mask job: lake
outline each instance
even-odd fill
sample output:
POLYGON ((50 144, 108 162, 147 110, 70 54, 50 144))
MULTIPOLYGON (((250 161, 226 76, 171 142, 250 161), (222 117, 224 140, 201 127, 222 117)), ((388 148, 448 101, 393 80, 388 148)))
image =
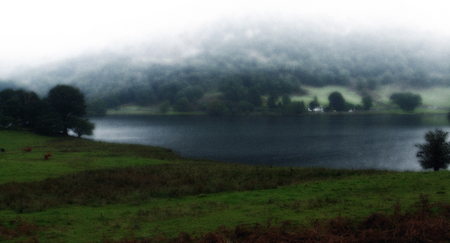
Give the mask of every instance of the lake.
POLYGON ((417 149, 414 144, 425 143, 425 133, 436 128, 449 132, 450 128, 445 115, 365 115, 349 114, 341 115, 319 114, 317 115, 290 117, 241 116, 233 117, 215 117, 188 115, 184 116, 110 116, 91 118, 89 120, 97 125, 93 135, 84 137, 99 141, 150 145, 169 148, 183 157, 212 159, 219 161, 261 165, 366 169, 383 169, 401 171, 417 171, 421 169, 415 156, 417 149))

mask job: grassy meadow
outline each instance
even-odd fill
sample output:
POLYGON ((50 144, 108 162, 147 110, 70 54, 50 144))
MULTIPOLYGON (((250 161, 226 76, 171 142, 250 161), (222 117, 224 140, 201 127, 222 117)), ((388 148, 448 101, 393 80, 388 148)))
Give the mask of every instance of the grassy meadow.
POLYGON ((138 239, 157 236, 172 238, 184 231, 193 236, 213 231, 221 226, 234 227, 244 224, 251 225, 280 225, 287 219, 297 225, 308 225, 316 219, 327 219, 341 215, 358 220, 375 212, 394 212, 393 205, 401 205, 403 210, 416 204, 423 194, 429 195, 430 202, 450 203, 450 175, 449 171, 429 172, 398 172, 367 170, 333 170, 321 168, 303 168, 252 166, 181 158, 167 149, 136 145, 113 144, 69 137, 46 137, 23 131, 0 130, 0 147, 7 151, 0 153, 0 241, 19 242, 28 241, 51 242, 108 242, 124 239, 138 239), (47 160, 43 159, 46 152, 54 155, 47 160), (24 152, 25 147, 33 147, 31 152, 24 152))

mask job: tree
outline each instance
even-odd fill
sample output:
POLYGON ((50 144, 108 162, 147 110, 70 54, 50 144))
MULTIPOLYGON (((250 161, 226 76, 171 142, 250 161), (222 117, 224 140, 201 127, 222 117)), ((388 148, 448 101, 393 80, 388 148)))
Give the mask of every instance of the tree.
POLYGON ((219 89, 223 94, 225 98, 226 99, 232 101, 237 102, 243 99, 245 95, 245 90, 243 86, 235 81, 228 81, 219 88, 219 89))
POLYGON ((210 102, 207 107, 207 114, 211 116, 221 116, 223 113, 224 109, 222 103, 218 100, 214 100, 210 102))
POLYGON ((277 108, 277 104, 276 103, 279 97, 277 92, 273 90, 271 90, 270 93, 267 103, 267 106, 271 109, 275 109, 277 108))
POLYGON ((197 101, 199 99, 203 97, 204 93, 203 89, 199 86, 198 85, 194 86, 188 86, 187 88, 183 89, 184 94, 184 98, 185 97, 191 102, 197 101))
POLYGON ((43 112, 43 114, 42 115, 38 117, 38 121, 35 126, 35 131, 39 133, 52 135, 56 134, 60 134, 63 129, 64 129, 64 125, 59 115, 55 112, 43 112))
POLYGON ((435 171, 437 171, 441 168, 445 170, 450 162, 450 143, 446 142, 448 132, 443 132, 442 130, 436 129, 435 132, 431 131, 425 134, 426 144, 420 144, 414 145, 420 149, 415 156, 419 158, 420 165, 425 169, 429 169, 431 168, 435 171))
POLYGON ((284 93, 282 96, 282 103, 283 107, 286 107, 290 105, 291 103, 291 99, 289 95, 290 94, 284 93))
POLYGON ((260 92, 258 87, 254 86, 250 88, 247 93, 247 101, 251 103, 252 105, 256 107, 260 107, 262 105, 262 101, 260 92))
POLYGON ((329 102, 329 107, 333 107, 335 111, 345 111, 346 109, 346 103, 341 93, 338 92, 334 92, 330 94, 328 98, 329 102))
POLYGON ((291 103, 292 109, 293 109, 293 113, 297 115, 297 114, 301 114, 305 112, 306 110, 305 106, 303 101, 295 101, 291 103))
POLYGON ((36 124, 37 118, 42 110, 40 98, 33 92, 29 92, 22 90, 17 90, 7 89, 0 92, 0 115, 12 118, 15 125, 18 125, 32 127, 36 124))
POLYGON ((314 110, 315 108, 319 108, 320 106, 320 104, 319 104, 317 96, 315 96, 313 100, 313 102, 312 100, 309 104, 309 108, 310 110, 314 110))
POLYGON ((402 110, 411 112, 420 105, 422 104, 422 100, 420 95, 411 93, 409 92, 405 92, 407 93, 395 93, 390 96, 390 100, 394 103, 398 105, 402 110))
POLYGON ((73 116, 71 118, 71 125, 72 125, 71 129, 76 133, 78 137, 81 137, 83 135, 92 135, 95 127, 95 124, 90 122, 89 121, 88 119, 84 119, 79 117, 73 116))
POLYGON ((371 108, 373 104, 373 100, 371 96, 367 95, 366 95, 362 98, 363 108, 365 110, 370 110, 370 108, 371 108))
POLYGON ((159 112, 164 114, 168 112, 170 107, 170 101, 164 101, 159 107, 159 109, 158 107, 159 112))
POLYGON ((64 135, 68 135, 68 129, 74 125, 70 123, 73 121, 72 117, 83 117, 86 113, 86 106, 83 94, 78 89, 71 86, 65 85, 58 85, 51 89, 46 100, 54 112, 59 115, 63 125, 62 132, 64 135))
POLYGON ((245 100, 241 100, 238 104, 238 107, 239 111, 244 112, 253 112, 254 110, 254 105, 249 102, 245 100))
POLYGON ((188 99, 184 97, 177 100, 173 107, 174 109, 175 110, 179 112, 186 112, 190 110, 190 103, 188 99))

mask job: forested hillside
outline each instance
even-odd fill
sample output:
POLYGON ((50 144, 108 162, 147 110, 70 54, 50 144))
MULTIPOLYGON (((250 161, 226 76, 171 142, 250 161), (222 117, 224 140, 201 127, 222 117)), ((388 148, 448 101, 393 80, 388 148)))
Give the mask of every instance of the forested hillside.
POLYGON ((271 91, 281 95, 285 93, 302 93, 301 85, 316 86, 335 85, 350 86, 358 90, 373 89, 379 86, 394 83, 407 86, 422 87, 450 84, 450 42, 448 38, 408 30, 372 28, 346 27, 330 22, 285 21, 272 19, 264 20, 249 18, 238 21, 213 23, 179 36, 166 37, 113 51, 105 50, 99 53, 86 55, 59 62, 17 72, 12 78, 18 86, 35 92, 42 97, 56 84, 68 84, 77 87, 85 94, 87 101, 102 99, 108 108, 127 103, 135 103, 142 106, 156 104, 168 101, 173 105, 182 97, 193 103, 206 93, 220 92, 227 96, 227 91, 232 90, 239 97, 226 97, 228 101, 238 101, 255 90, 264 95, 269 95, 271 91))

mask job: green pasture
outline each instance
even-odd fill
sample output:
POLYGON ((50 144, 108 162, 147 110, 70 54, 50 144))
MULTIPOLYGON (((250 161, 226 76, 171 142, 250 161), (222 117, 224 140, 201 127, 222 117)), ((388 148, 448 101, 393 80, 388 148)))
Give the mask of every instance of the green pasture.
POLYGON ((410 92, 415 94, 419 94, 422 98, 423 106, 431 108, 432 111, 434 107, 450 109, 450 87, 436 87, 419 89, 411 88, 406 88, 400 87, 393 85, 386 85, 384 86, 380 86, 375 92, 378 96, 378 101, 386 104, 390 103, 389 97, 394 93, 399 92, 410 92))
MULTIPOLYGON (((181 231, 194 235, 211 231, 222 225, 233 227, 242 224, 280 224, 285 220, 291 220, 295 223, 308 225, 311 220, 328 218, 340 215, 358 218, 382 211, 392 212, 392 206, 398 202, 405 209, 415 205, 421 194, 428 194, 432 202, 450 202, 450 175, 449 171, 429 172, 405 172, 342 170, 329 170, 318 168, 292 168, 236 165, 209 161, 199 161, 184 159, 165 149, 146 146, 113 144, 73 138, 39 136, 29 132, 0 130, 0 147, 5 149, 7 153, 0 153, 0 189, 7 186, 18 192, 10 195, 23 198, 22 205, 7 205, 8 199, 0 194, 0 221, 10 222, 20 218, 43 227, 35 233, 41 242, 100 242, 106 239, 140 238, 163 234, 169 237, 176 237, 181 231), (53 193, 73 194, 64 190, 49 187, 46 183, 59 183, 66 188, 78 188, 73 183, 80 183, 76 178, 91 171, 96 175, 109 168, 119 171, 131 166, 137 170, 160 171, 156 174, 162 178, 153 185, 168 191, 160 196, 151 196, 145 191, 126 191, 126 195, 118 194, 116 199, 108 201, 94 195, 81 199, 74 196, 70 202, 56 206, 43 205, 53 193), (43 184, 49 191, 47 195, 23 194, 31 185, 43 184), (176 187, 163 188, 175 178, 181 178, 176 187), (23 205, 33 199, 37 205, 26 209, 23 205), (53 152, 54 157, 45 161, 43 153, 53 152), (189 188, 210 188, 203 193, 189 188), (31 145, 33 152, 26 152, 22 149, 31 145), (174 194, 169 190, 185 192, 184 194, 174 194)), ((124 178, 114 173, 107 177, 111 184, 124 178)), ((93 188, 110 183, 94 180, 88 185, 93 188)), ((7 241, 28 241, 27 235, 7 241)), ((130 179, 140 177, 136 174, 130 174, 130 179)))
MULTIPOLYGON (((446 113, 450 108, 450 87, 436 87, 419 89, 413 88, 406 88, 395 85, 380 85, 374 90, 369 92, 374 101, 373 106, 370 112, 379 112, 401 114, 411 114, 408 112, 404 112, 390 102, 389 98, 393 93, 400 92, 410 92, 421 95, 423 105, 416 109, 414 113, 446 113)), ((321 87, 303 86, 301 88, 308 92, 304 95, 295 95, 291 96, 292 101, 303 101, 306 107, 317 95, 319 103, 325 108, 329 105, 328 96, 334 92, 340 92, 346 101, 355 105, 362 105, 362 98, 360 94, 350 87, 340 86, 327 86, 321 87)), ((127 105, 114 110, 108 110, 107 115, 134 115, 138 114, 161 115, 156 107, 142 107, 134 105, 127 105)), ((204 95, 202 102, 208 102, 212 99, 220 98, 220 93, 217 92, 204 95)), ((198 111, 192 112, 175 112, 171 110, 164 115, 196 114, 197 115, 205 114, 205 112, 198 111)), ((266 95, 262 97, 267 100, 268 96, 266 95)))
POLYGON ((328 106, 329 103, 328 98, 329 95, 334 92, 340 92, 346 101, 350 103, 357 104, 361 104, 362 100, 361 96, 356 93, 348 87, 340 86, 328 86, 322 87, 302 86, 302 89, 306 90, 308 94, 300 96, 296 96, 291 99, 294 101, 303 101, 306 107, 313 99, 316 95, 319 103, 324 107, 328 106))
POLYGON ((41 180, 46 178, 59 176, 79 171, 106 168, 153 164, 170 162, 170 160, 162 160, 158 158, 159 155, 162 159, 172 157, 177 158, 169 150, 161 148, 153 148, 153 151, 147 151, 148 147, 136 145, 123 145, 98 142, 71 137, 67 138, 59 137, 50 137, 40 136, 30 132, 24 131, 18 131, 0 130, 0 147, 5 149, 7 153, 0 153, 0 184, 13 181, 18 182, 41 180), (54 156, 47 160, 43 156, 47 153, 52 153, 54 156), (23 150, 28 147, 32 147, 32 152, 26 152, 23 150), (152 153, 150 157, 142 157, 141 154, 152 153))

